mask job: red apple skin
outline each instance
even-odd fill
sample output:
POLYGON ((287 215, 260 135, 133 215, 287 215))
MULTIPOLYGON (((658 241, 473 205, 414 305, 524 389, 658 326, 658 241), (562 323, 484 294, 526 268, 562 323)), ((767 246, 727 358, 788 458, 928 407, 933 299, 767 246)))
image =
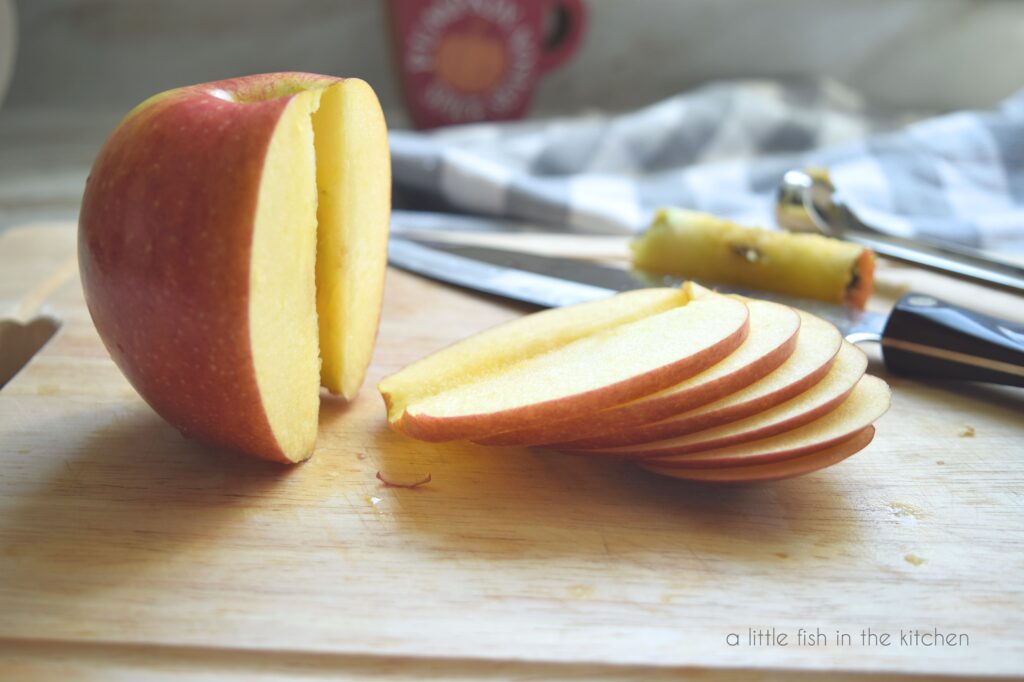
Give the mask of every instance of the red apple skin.
POLYGON ((273 435, 259 395, 251 352, 248 319, 250 256, 259 185, 263 164, 275 126, 295 92, 341 80, 330 77, 291 73, 259 75, 182 88, 151 98, 129 113, 102 148, 87 181, 80 214, 78 256, 85 299, 95 326, 112 358, 136 390, 157 413, 188 436, 225 448, 271 460, 288 461, 273 435), (214 94, 218 90, 236 95, 244 104, 228 101, 214 94))
POLYGON ((725 408, 692 416, 681 415, 650 423, 631 426, 608 431, 593 437, 558 443, 544 444, 545 448, 568 452, 606 448, 623 447, 682 436, 748 417, 782 403, 802 393, 823 379, 828 373, 835 359, 833 355, 828 361, 807 375, 769 395, 725 408))
POLYGON ((640 466, 655 474, 686 480, 727 485, 740 485, 775 481, 804 475, 834 465, 855 454, 869 445, 875 435, 875 426, 868 426, 845 440, 803 455, 782 460, 744 466, 707 469, 685 469, 661 467, 651 462, 641 462, 640 466))
POLYGON ((749 332, 749 318, 744 324, 717 344, 672 363, 608 386, 562 398, 527 405, 499 412, 484 413, 453 417, 438 418, 431 415, 417 415, 411 418, 407 411, 399 420, 398 427, 401 432, 415 439, 436 442, 464 439, 475 440, 496 433, 520 429, 531 424, 548 420, 571 420, 618 403, 629 401, 665 388, 704 371, 734 351, 745 339, 749 332))
MULTIPOLYGON (((741 430, 733 429, 732 433, 717 433, 698 432, 685 438, 688 442, 672 442, 672 439, 632 444, 619 448, 603 449, 569 448, 560 449, 565 453, 626 460, 649 459, 694 453, 728 446, 769 437, 801 426, 822 417, 835 409, 850 396, 863 374, 868 362, 863 352, 847 342, 832 365, 840 364, 836 377, 827 376, 815 384, 827 391, 821 402, 808 404, 803 412, 792 413, 783 419, 761 419, 758 425, 739 423, 741 430)), ((759 419, 755 413, 750 419, 759 419)))
POLYGON ((686 391, 672 394, 663 398, 609 407, 599 413, 588 413, 574 419, 542 422, 524 429, 497 433, 474 441, 483 445, 556 447, 548 444, 558 444, 575 435, 597 428, 598 434, 592 438, 613 437, 617 434, 631 432, 649 424, 654 424, 678 414, 722 398, 758 380, 778 368, 792 353, 797 343, 797 331, 790 338, 753 363, 717 380, 686 391))
MULTIPOLYGON (((774 423, 766 427, 713 440, 699 441, 689 445, 669 449, 645 448, 651 446, 656 446, 660 441, 648 444, 644 443, 628 446, 629 451, 573 449, 566 448, 557 450, 564 453, 617 460, 638 460, 655 461, 660 457, 689 454, 719 448, 768 437, 804 425, 829 413, 845 400, 853 389, 853 385, 847 391, 812 409, 783 421, 774 423)), ((707 463, 710 468, 718 464, 707 463)))
MULTIPOLYGON (((766 444, 763 439, 738 443, 722 447, 681 454, 662 454, 652 457, 649 447, 640 460, 644 465, 650 464, 661 469, 677 468, 686 469, 717 469, 749 466, 790 459, 821 450, 847 440, 868 427, 887 412, 891 402, 891 390, 885 382, 870 375, 864 375, 845 400, 817 420, 829 420, 830 424, 824 432, 778 447, 770 442, 766 444), (852 413, 842 414, 843 404, 851 404, 855 406, 852 413)), ((773 438, 783 438, 788 434, 798 435, 812 428, 815 422, 808 422, 790 431, 768 436, 768 442, 773 438)))

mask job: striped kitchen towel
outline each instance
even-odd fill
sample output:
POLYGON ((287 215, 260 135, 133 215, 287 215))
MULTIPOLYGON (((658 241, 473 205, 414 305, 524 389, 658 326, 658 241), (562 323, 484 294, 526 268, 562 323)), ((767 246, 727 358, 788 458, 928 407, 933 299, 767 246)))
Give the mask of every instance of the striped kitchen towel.
POLYGON ((772 227, 774 191, 786 170, 811 166, 826 166, 842 200, 870 225, 897 234, 946 239, 981 248, 1024 251, 1024 90, 992 110, 963 112, 927 118, 895 114, 869 107, 860 96, 832 81, 794 83, 743 81, 707 85, 631 113, 458 126, 427 133, 392 131, 391 140, 397 207, 492 215, 540 224, 556 230, 625 235, 644 229, 656 208, 669 205, 709 212, 747 224, 772 227))

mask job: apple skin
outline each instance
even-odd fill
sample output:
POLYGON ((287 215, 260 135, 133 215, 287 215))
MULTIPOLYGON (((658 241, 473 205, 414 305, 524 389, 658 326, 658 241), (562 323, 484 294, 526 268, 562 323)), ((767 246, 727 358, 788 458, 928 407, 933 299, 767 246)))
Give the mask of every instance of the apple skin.
POLYGON ((855 454, 869 445, 875 434, 875 426, 868 426, 847 439, 824 448, 799 456, 782 460, 744 466, 707 469, 683 469, 659 466, 648 462, 641 462, 640 466, 655 474, 689 481, 730 485, 739 485, 775 481, 805 475, 836 464, 855 454))
POLYGON ((803 393, 779 405, 771 407, 744 420, 737 420, 709 430, 695 432, 685 436, 607 449, 563 448, 562 452, 617 459, 646 459, 694 453, 719 448, 768 437, 802 426, 831 412, 849 397, 864 373, 868 361, 864 352, 845 341, 843 347, 827 376, 803 393))
POLYGON ((751 416, 794 398, 818 383, 829 373, 843 342, 841 335, 834 326, 801 312, 803 320, 795 351, 779 370, 784 372, 787 365, 803 356, 809 344, 813 345, 814 359, 818 363, 803 374, 796 374, 789 383, 751 399, 722 406, 714 403, 655 422, 613 429, 595 436, 557 443, 544 444, 547 448, 568 451, 620 448, 683 436, 751 416), (812 340, 805 338, 807 329, 812 324, 821 325, 821 329, 827 329, 827 338, 816 337, 812 340))
MULTIPOLYGON (((583 440, 578 436, 593 431, 597 426, 598 437, 615 434, 658 422, 724 397, 760 379, 777 368, 791 356, 797 346, 800 320, 796 313, 787 307, 772 303, 757 301, 756 305, 776 310, 773 316, 792 317, 792 328, 785 331, 786 336, 771 339, 771 343, 763 345, 764 352, 748 363, 710 381, 696 384, 665 394, 656 393, 642 397, 632 402, 610 407, 595 414, 586 414, 575 419, 558 421, 545 421, 525 429, 498 433, 488 437, 475 440, 477 444, 507 446, 544 446, 548 444, 565 442, 571 439, 583 440)), ((744 343, 750 343, 758 335, 757 324, 762 315, 761 308, 751 306, 750 333, 744 343)), ((761 348, 762 344, 757 340, 757 347, 761 348)))
POLYGON ((722 359, 742 343, 748 332, 749 326, 745 323, 718 343, 670 364, 629 378, 612 385, 562 398, 531 404, 500 412, 474 414, 452 418, 437 418, 430 415, 418 415, 411 417, 407 411, 398 422, 398 430, 418 440, 438 442, 460 439, 480 440, 490 434, 520 429, 529 424, 549 420, 567 420, 657 391, 703 371, 722 359))
POLYGON ((322 87, 342 79, 308 74, 288 73, 258 75, 181 88, 148 99, 128 114, 101 149, 87 181, 80 214, 78 256, 86 303, 98 332, 115 363, 150 407, 185 434, 223 448, 290 463, 278 444, 262 406, 250 347, 248 298, 252 236, 263 164, 274 129, 291 99, 300 91, 322 87))
MULTIPOLYGON (((483 438, 495 433, 520 429, 545 420, 566 420, 619 403, 626 402, 668 387, 705 370, 720 361, 741 345, 749 332, 749 311, 743 302, 700 289, 703 293, 686 305, 620 327, 616 339, 621 350, 625 337, 633 348, 649 343, 648 334, 666 337, 666 329, 678 335, 692 330, 696 320, 713 320, 714 333, 706 338, 693 334, 686 341, 691 347, 681 354, 678 345, 664 345, 658 357, 664 364, 651 367, 649 354, 641 349, 634 354, 649 362, 644 369, 631 375, 618 376, 608 383, 581 390, 574 384, 576 391, 511 407, 494 408, 485 401, 473 405, 477 412, 438 415, 418 405, 407 406, 393 423, 399 431, 418 440, 439 441, 483 438)), ((576 368, 596 362, 615 362, 622 356, 594 358, 593 347, 584 352, 571 344, 545 355, 549 359, 559 352, 576 368)), ((543 375, 534 368, 532 376, 527 373, 525 381, 528 385, 544 384, 543 375)), ((486 379, 475 386, 485 385, 486 379)))
MULTIPOLYGON (((864 375, 844 400, 830 411, 814 420, 792 429, 763 438, 695 452, 643 457, 640 461, 660 468, 715 469, 748 466, 793 458, 826 448, 848 439, 871 425, 887 411, 891 403, 891 390, 885 382, 871 375, 864 375)), ((646 454, 650 454, 652 448, 648 447, 646 454)))

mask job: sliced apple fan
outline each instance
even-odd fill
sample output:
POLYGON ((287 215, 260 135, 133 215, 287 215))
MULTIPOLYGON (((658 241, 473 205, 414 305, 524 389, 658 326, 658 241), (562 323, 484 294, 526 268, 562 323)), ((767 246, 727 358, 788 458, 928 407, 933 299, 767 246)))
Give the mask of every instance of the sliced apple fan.
POLYGON ((812 315, 774 303, 721 295, 689 282, 680 289, 651 289, 622 294, 597 302, 533 314, 474 336, 413 364, 380 383, 393 428, 414 438, 436 441, 468 439, 487 445, 539 446, 580 455, 634 460, 648 471, 677 478, 722 483, 767 481, 796 476, 834 464, 866 447, 875 433, 872 425, 890 406, 888 385, 865 373, 867 359, 832 325, 812 315))

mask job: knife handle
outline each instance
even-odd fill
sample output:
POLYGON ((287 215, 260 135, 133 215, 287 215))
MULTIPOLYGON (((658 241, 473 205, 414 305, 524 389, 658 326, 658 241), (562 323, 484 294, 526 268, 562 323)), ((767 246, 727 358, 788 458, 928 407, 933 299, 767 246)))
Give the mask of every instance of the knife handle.
POLYGON ((940 379, 979 381, 1024 387, 1024 325, 1011 322, 962 308, 927 295, 910 293, 906 295, 896 304, 882 335, 883 356, 887 367, 892 373, 940 379))

